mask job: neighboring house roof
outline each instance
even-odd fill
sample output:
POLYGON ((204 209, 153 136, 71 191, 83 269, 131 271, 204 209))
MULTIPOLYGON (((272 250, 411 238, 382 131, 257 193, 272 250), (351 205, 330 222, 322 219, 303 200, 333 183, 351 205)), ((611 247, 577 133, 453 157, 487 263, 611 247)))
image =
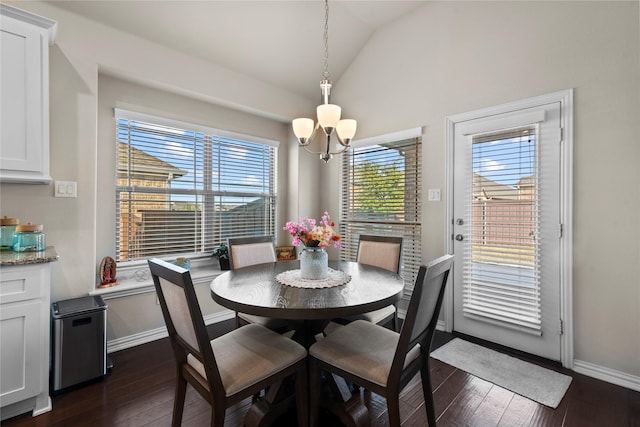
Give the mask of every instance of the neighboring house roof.
POLYGON ((126 158, 126 154, 129 148, 131 151, 131 158, 135 160, 130 164, 131 168, 131 173, 139 176, 156 176, 165 177, 169 180, 181 177, 189 173, 180 169, 160 159, 134 147, 120 141, 118 141, 118 172, 127 173, 126 167, 129 163, 126 158))
POLYGON ((516 186, 519 188, 528 187, 532 187, 535 185, 535 181, 533 176, 528 176, 526 177, 522 177, 516 186))
POLYGON ((476 200, 519 200, 519 189, 516 187, 509 186, 495 182, 474 172, 473 175, 473 198, 476 200))

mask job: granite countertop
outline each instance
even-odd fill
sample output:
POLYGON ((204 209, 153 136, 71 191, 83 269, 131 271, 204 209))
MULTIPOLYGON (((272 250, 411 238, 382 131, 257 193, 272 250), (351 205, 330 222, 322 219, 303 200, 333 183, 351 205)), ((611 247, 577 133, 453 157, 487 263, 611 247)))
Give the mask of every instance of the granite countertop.
POLYGON ((58 261, 58 255, 54 246, 47 246, 44 251, 30 252, 24 252, 2 251, 0 253, 0 266, 4 267, 7 266, 21 265, 43 263, 58 261))

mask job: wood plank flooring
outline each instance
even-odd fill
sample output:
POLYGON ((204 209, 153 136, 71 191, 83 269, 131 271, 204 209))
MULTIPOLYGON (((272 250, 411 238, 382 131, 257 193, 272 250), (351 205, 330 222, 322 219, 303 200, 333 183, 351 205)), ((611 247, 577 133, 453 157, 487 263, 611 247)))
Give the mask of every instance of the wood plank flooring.
MULTIPOLYGON (((587 427, 640 427, 640 393, 574 373, 547 361, 528 358, 534 363, 560 371, 573 377, 573 381, 561 404, 555 410, 536 403, 436 360, 431 363, 437 426, 498 426, 503 427, 536 426, 587 427)), ((155 427, 170 426, 172 410, 174 385, 173 357, 168 339, 164 339, 110 354, 114 364, 113 371, 102 380, 53 396, 53 410, 34 418, 28 413, 2 422, 2 427, 45 427, 106 426, 155 427)), ((419 375, 401 394, 402 427, 423 427, 427 425, 419 375)), ((182 425, 191 427, 208 426, 211 409, 194 389, 188 388, 182 425)), ((385 401, 381 397, 362 390, 360 397, 369 409, 372 427, 388 427, 385 401)), ((246 400, 228 410, 225 426, 238 427, 243 426, 243 417, 252 402, 246 400)), ((233 320, 209 326, 211 337, 217 336, 233 327, 233 320)), ((320 426, 341 427, 341 423, 328 414, 321 413, 320 426)), ((437 332, 434 344, 435 349, 453 338, 450 334, 437 332)), ((294 414, 288 414, 277 422, 278 427, 296 425, 294 414)))

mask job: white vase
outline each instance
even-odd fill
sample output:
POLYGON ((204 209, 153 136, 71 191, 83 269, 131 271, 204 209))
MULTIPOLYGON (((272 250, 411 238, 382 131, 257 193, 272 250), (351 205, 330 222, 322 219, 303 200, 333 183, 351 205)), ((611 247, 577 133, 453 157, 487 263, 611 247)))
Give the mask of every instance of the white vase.
POLYGON ((300 264, 301 276, 303 279, 316 280, 325 279, 328 274, 328 255, 325 248, 315 247, 305 247, 300 254, 300 264))

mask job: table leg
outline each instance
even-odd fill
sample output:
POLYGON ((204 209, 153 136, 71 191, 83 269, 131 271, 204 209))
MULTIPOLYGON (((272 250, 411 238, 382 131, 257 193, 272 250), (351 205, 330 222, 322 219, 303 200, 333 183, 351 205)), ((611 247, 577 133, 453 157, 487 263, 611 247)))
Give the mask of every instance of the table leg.
POLYGON ((349 386, 345 380, 338 376, 333 374, 329 375, 325 375, 323 379, 324 386, 327 388, 320 399, 320 406, 323 407, 333 414, 347 427, 361 427, 370 426, 370 419, 368 409, 362 402, 359 394, 352 394, 349 386))
POLYGON ((264 427, 274 425, 278 418, 290 410, 295 407, 295 396, 290 386, 290 382, 289 381, 269 387, 264 397, 259 398, 250 408, 245 417, 245 426, 250 427, 264 427))

